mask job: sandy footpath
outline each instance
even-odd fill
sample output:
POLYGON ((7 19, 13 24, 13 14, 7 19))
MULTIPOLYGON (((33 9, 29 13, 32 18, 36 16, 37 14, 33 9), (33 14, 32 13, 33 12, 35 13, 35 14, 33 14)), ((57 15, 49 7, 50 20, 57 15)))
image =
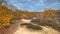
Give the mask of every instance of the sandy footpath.
POLYGON ((13 34, 60 34, 59 32, 51 28, 42 26, 40 27, 44 28, 40 31, 31 31, 24 27, 19 27, 19 29, 13 34))
MULTIPOLYGON (((18 30, 13 34, 60 34, 60 32, 57 31, 50 27, 42 26, 41 25, 42 30, 38 31, 30 31, 32 30, 25 28, 27 27, 21 27, 19 23, 19 27, 18 30)), ((28 23, 31 21, 29 20, 22 20, 24 24, 25 22, 28 23), (28 21, 29 22, 27 22, 27 21, 28 21)))

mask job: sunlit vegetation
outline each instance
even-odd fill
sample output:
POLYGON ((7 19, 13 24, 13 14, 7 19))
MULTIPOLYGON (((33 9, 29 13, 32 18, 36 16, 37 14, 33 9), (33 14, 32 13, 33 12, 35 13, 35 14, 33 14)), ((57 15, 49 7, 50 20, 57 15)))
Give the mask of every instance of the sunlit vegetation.
MULTIPOLYGON (((48 9, 43 12, 22 12, 21 17, 22 18, 28 18, 29 20, 29 17, 33 20, 31 22, 35 24, 45 26, 49 26, 55 29, 60 31, 60 28, 58 27, 60 27, 58 23, 60 22, 56 19, 58 18, 56 13, 57 11, 56 10, 48 9), (38 17, 36 19, 32 19, 34 17, 38 17)), ((32 26, 32 28, 33 28, 33 27, 32 26)), ((37 28, 36 27, 36 29, 37 29, 37 28)))
MULTIPOLYGON (((40 25, 47 26, 45 25, 51 26, 56 29, 59 29, 60 25, 59 27, 60 24, 57 23, 60 23, 58 19, 58 16, 56 15, 58 15, 56 10, 48 9, 43 12, 35 12, 23 11, 16 9, 18 10, 14 11, 10 9, 7 8, 9 7, 4 6, 0 6, 0 28, 4 28, 8 27, 12 24, 14 24, 18 23, 18 21, 24 18, 25 19, 31 19, 33 20, 31 22, 35 24, 40 25), (32 19, 34 17, 36 17, 36 19, 32 19)), ((30 28, 32 26, 27 27, 30 28)), ((34 25, 33 27, 35 28, 34 25)), ((37 28, 36 27, 36 29, 37 29, 37 28)))
POLYGON ((48 9, 43 12, 39 14, 39 19, 32 19, 32 23, 44 26, 49 26, 59 31, 60 31, 60 23, 58 19, 59 19, 56 12, 58 11, 55 10, 48 9))
POLYGON ((11 25, 11 20, 14 21, 12 23, 16 23, 17 21, 18 20, 13 20, 15 14, 13 13, 15 12, 9 9, 5 6, 0 6, 0 28, 3 28, 7 26, 11 25))

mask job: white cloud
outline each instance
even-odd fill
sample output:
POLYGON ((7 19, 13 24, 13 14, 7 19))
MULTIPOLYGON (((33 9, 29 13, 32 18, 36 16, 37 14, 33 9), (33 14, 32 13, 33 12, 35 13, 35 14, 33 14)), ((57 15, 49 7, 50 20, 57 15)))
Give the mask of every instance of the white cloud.
POLYGON ((18 5, 14 4, 12 5, 16 6, 18 5))
POLYGON ((40 0, 40 4, 43 5, 44 5, 44 1, 42 0, 40 0))
POLYGON ((49 6, 59 5, 60 3, 56 2, 58 3, 54 3, 49 6))

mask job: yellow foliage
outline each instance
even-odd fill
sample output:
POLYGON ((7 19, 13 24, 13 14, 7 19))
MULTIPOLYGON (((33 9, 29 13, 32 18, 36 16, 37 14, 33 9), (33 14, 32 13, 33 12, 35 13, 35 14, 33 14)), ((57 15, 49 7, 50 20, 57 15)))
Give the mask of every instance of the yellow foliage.
MULTIPOLYGON (((12 25, 10 23, 11 19, 13 19, 14 15, 12 10, 10 10, 6 7, 4 6, 0 6, 0 28, 4 28, 6 26, 12 25)), ((16 22, 18 20, 14 20, 12 21, 16 22)))
POLYGON ((5 6, 0 6, 0 28, 5 28, 3 27, 11 25, 11 23, 17 23, 19 21, 17 19, 21 18, 30 17, 34 17, 39 15, 39 17, 44 18, 44 17, 47 18, 48 18, 49 21, 53 19, 49 17, 54 16, 56 16, 56 14, 55 10, 49 10, 51 9, 45 10, 46 11, 41 13, 37 12, 24 12, 17 10, 16 11, 16 12, 13 11, 9 9, 5 6), (15 17, 17 18, 14 18, 15 17), (46 17, 46 16, 47 16, 47 17, 46 17))
POLYGON ((53 10, 47 9, 49 10, 45 10, 45 14, 47 15, 56 16, 56 12, 57 11, 53 10))

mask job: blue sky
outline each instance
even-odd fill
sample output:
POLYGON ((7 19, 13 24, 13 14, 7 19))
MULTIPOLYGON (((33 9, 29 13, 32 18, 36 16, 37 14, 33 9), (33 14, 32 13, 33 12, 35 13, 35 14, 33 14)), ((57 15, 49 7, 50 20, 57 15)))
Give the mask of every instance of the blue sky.
POLYGON ((22 10, 35 11, 41 11, 47 8, 56 9, 56 10, 60 9, 60 0, 8 0, 8 3, 13 5, 17 7, 18 9, 22 10))

